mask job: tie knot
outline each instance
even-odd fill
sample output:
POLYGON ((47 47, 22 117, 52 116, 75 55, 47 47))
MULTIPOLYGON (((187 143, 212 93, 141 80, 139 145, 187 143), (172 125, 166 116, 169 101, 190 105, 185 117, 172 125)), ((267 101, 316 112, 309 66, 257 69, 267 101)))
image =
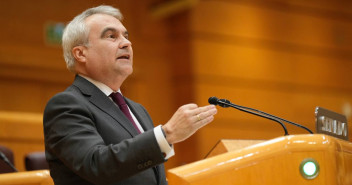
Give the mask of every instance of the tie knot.
POLYGON ((126 103, 122 95, 118 92, 114 93, 111 93, 110 96, 117 105, 126 105, 126 103))

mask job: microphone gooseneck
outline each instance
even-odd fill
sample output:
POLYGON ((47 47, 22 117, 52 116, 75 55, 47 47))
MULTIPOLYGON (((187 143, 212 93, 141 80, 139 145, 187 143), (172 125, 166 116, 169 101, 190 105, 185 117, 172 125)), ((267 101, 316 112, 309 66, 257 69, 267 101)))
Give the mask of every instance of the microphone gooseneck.
POLYGON ((271 117, 275 119, 283 121, 293 125, 297 126, 306 130, 310 133, 313 134, 313 133, 311 130, 304 126, 287 120, 270 114, 264 112, 259 110, 248 107, 237 105, 232 103, 228 100, 224 99, 219 99, 215 97, 210 97, 208 101, 211 104, 218 105, 225 108, 228 107, 229 107, 230 103, 232 106, 230 106, 239 110, 244 109, 254 111, 260 114, 271 117), (237 109, 240 108, 242 109, 237 109))
POLYGON ((286 127, 280 120, 264 115, 254 112, 247 110, 243 108, 237 106, 233 104, 228 100, 224 99, 220 99, 220 100, 216 97, 210 97, 208 100, 209 103, 214 105, 218 105, 225 108, 230 107, 232 107, 241 111, 249 113, 257 116, 271 120, 276 122, 280 124, 282 127, 285 133, 285 135, 289 135, 286 127))

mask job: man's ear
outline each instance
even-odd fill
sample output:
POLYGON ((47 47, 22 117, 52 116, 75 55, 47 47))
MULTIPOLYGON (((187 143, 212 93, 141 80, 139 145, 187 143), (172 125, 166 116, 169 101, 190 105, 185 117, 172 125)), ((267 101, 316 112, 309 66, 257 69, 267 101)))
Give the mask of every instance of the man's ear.
POLYGON ((82 46, 77 46, 73 48, 72 51, 73 55, 78 63, 79 62, 85 63, 86 61, 86 47, 82 46))

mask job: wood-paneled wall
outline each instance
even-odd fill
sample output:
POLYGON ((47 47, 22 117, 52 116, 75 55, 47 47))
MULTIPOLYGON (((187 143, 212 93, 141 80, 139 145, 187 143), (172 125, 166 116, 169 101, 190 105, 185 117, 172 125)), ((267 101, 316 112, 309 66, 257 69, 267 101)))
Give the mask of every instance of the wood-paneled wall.
MULTIPOLYGON (((352 20, 351 3, 347 1, 293 1, 277 0, 265 1, 253 0, 247 1, 210 0, 199 2, 192 12, 191 18, 193 75, 195 80, 195 96, 198 103, 204 102, 210 95, 228 99, 234 103, 259 109, 304 125, 315 131, 314 113, 317 105, 342 113, 346 112, 350 117, 351 111, 352 93, 351 76, 352 66, 351 44, 352 20)), ((215 122, 200 131, 197 136, 200 147, 199 158, 205 155, 220 138, 269 139, 283 134, 280 125, 233 109, 227 110, 220 108, 215 122)), ((288 128, 290 134, 298 134, 307 133, 305 130, 290 126, 288 128)))
MULTIPOLYGON (((132 1, 126 0, 113 1, 83 0, 72 1, 66 0, 35 1, 14 0, 0 2, 0 21, 2 25, 0 32, 0 110, 42 113, 46 103, 54 94, 64 90, 72 81, 73 75, 66 70, 60 46, 46 45, 43 27, 49 22, 68 22, 76 15, 87 8, 101 4, 109 4, 120 8, 125 17, 124 24, 129 31, 134 51, 134 73, 123 85, 123 92, 130 98, 142 103, 148 110, 156 125, 166 123, 180 105, 191 102, 206 106, 208 97, 215 96, 228 99, 235 103, 259 109, 305 125, 314 131, 314 108, 318 105, 339 112, 345 112, 350 115, 352 96, 351 74, 352 8, 350 1, 335 1, 322 0, 306 1, 272 0, 263 1, 257 0, 200 0, 192 6, 163 18, 155 19, 152 15, 153 7, 169 1, 153 0, 132 1)), ((176 166, 203 158, 215 143, 220 139, 268 139, 280 136, 284 133, 278 124, 231 109, 219 109, 215 121, 184 142, 176 145, 176 155, 167 162, 167 169, 176 166)), ((306 133, 305 131, 288 125, 289 133, 294 134, 306 133)))

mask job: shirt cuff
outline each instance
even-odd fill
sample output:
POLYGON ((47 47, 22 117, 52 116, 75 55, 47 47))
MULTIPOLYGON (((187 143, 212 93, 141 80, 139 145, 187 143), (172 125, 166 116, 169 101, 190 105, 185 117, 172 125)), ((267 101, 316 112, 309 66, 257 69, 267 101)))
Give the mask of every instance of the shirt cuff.
POLYGON ((154 128, 154 133, 158 144, 161 150, 161 152, 165 154, 164 157, 166 160, 175 155, 174 149, 172 144, 171 146, 170 146, 165 137, 162 131, 161 125, 158 126, 154 128))

